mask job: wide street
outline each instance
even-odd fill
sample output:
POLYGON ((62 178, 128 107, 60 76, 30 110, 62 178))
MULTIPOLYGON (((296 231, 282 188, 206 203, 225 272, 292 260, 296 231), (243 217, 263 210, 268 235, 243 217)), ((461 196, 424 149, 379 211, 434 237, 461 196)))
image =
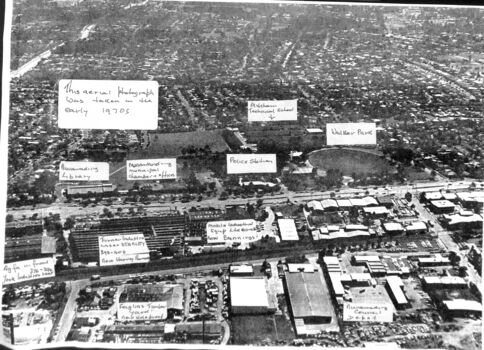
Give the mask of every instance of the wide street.
MULTIPOLYGON (((61 219, 64 220, 70 216, 85 216, 101 214, 103 209, 107 207, 114 213, 120 208, 125 209, 132 207, 141 207, 149 215, 154 215, 173 210, 183 211, 193 207, 198 207, 202 208, 206 207, 223 208, 227 205, 244 205, 247 203, 254 203, 259 199, 255 197, 243 199, 230 197, 226 200, 220 200, 215 197, 209 197, 200 201, 194 200, 184 203, 180 201, 151 202, 150 204, 135 203, 115 204, 108 206, 100 204, 94 204, 84 207, 77 204, 58 201, 50 205, 27 206, 16 208, 8 208, 7 213, 13 215, 15 219, 27 218, 38 212, 40 217, 45 217, 51 214, 60 214, 61 219)), ((283 189, 280 193, 272 195, 267 194, 261 198, 265 204, 272 204, 285 203, 289 201, 296 204, 303 203, 312 200, 320 200, 330 198, 333 192, 336 198, 342 198, 367 194, 377 196, 390 194, 403 195, 407 192, 415 193, 415 192, 446 190, 467 190, 473 181, 468 180, 466 181, 442 181, 389 186, 381 187, 355 188, 343 188, 339 190, 294 192, 283 189)), ((484 182, 474 182, 477 188, 484 188, 484 182)))

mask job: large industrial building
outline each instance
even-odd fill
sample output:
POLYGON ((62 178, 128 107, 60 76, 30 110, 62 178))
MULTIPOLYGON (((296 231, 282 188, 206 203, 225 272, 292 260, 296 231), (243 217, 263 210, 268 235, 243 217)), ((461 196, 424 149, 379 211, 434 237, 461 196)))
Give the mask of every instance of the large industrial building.
POLYGON ((309 268, 288 269, 285 273, 285 281, 294 323, 297 335, 307 335, 320 333, 325 327, 325 325, 331 323, 334 311, 333 312, 329 292, 321 277, 321 273, 314 267, 308 264, 309 268))
POLYGON ((71 230, 70 241, 71 239, 71 249, 75 261, 90 262, 99 262, 99 242, 98 237, 102 236, 134 234, 143 234, 151 256, 155 257, 162 256, 171 255, 175 252, 181 252, 183 236, 186 229, 185 215, 175 214, 153 217, 141 217, 109 219, 101 220, 101 222, 90 228, 80 228, 71 230))
POLYGON ((42 220, 29 220, 24 222, 18 221, 6 223, 5 232, 5 254, 4 259, 6 263, 23 260, 46 257, 52 257, 52 255, 56 253, 56 241, 54 237, 44 236, 42 235, 43 229, 42 220))
POLYGON ((231 277, 229 286, 230 290, 230 301, 232 314, 264 314, 274 312, 275 308, 270 305, 267 289, 267 281, 265 278, 255 277, 231 277))

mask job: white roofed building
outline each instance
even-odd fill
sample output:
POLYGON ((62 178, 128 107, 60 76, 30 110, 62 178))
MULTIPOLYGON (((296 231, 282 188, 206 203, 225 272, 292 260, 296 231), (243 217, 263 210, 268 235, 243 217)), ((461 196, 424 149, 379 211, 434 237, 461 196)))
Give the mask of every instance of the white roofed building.
POLYGON ((472 212, 462 211, 459 214, 444 215, 444 219, 445 225, 448 229, 453 230, 469 228, 482 229, 483 221, 483 217, 480 215, 472 212))
POLYGON ((231 312, 234 314, 263 314, 275 311, 273 307, 270 307, 266 283, 267 283, 265 278, 258 278, 230 277, 230 292, 231 312))
POLYGON ((382 224, 384 231, 389 234, 400 234, 404 232, 404 228, 400 223, 396 222, 386 222, 382 224))
POLYGON ((431 211, 437 214, 450 213, 454 212, 455 208, 455 205, 451 202, 447 200, 433 200, 431 201, 430 202, 430 207, 431 211))
POLYGON ((294 220, 292 219, 280 219, 277 221, 281 238, 282 241, 295 241, 299 240, 299 238, 294 220))
POLYGON ((410 304, 404 292, 404 284, 400 277, 396 276, 387 276, 386 281, 386 286, 390 296, 394 304, 397 309, 404 309, 410 306, 410 304))
POLYGON ((428 227, 427 226, 424 222, 420 221, 415 221, 417 222, 413 222, 405 227, 405 230, 407 234, 414 234, 421 233, 425 233, 428 231, 428 227))
POLYGON ((338 205, 336 200, 332 199, 325 199, 321 201, 322 206, 325 211, 334 211, 338 210, 338 205))
POLYGON ((324 209, 320 201, 313 200, 307 203, 308 210, 309 208, 312 211, 318 211, 323 212, 324 210, 324 209))
POLYGON ((457 317, 467 317, 470 315, 482 316, 482 305, 478 302, 473 300, 457 299, 452 300, 447 300, 443 301, 444 313, 448 318, 457 317))
POLYGON ((387 217, 390 213, 388 209, 384 206, 370 206, 372 207, 367 207, 363 208, 363 212, 368 216, 374 218, 382 218, 387 217))

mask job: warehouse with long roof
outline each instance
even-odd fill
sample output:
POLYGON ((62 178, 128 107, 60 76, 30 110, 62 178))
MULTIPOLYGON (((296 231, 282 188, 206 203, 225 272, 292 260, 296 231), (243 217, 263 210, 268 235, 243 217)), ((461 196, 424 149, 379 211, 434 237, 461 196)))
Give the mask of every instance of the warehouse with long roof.
POLYGON ((296 272, 285 271, 285 281, 291 309, 294 320, 297 335, 316 334, 324 329, 325 324, 329 324, 332 320, 333 311, 329 293, 322 280, 321 275, 318 270, 311 266, 312 268, 297 269, 296 272))

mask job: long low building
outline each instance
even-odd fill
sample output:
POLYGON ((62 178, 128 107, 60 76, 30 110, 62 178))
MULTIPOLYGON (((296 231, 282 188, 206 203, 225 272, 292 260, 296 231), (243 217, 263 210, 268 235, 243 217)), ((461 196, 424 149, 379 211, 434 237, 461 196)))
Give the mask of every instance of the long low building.
POLYGON ((465 279, 457 276, 425 276, 422 281, 423 287, 429 289, 438 288, 443 289, 443 288, 447 289, 452 288, 467 288, 468 285, 465 279))
POLYGON ((418 257, 417 259, 419 266, 423 267, 438 266, 443 266, 450 265, 450 260, 446 257, 444 257, 440 254, 435 254, 435 255, 428 257, 418 257))
POLYGON ((397 309, 402 309, 409 308, 410 304, 404 292, 404 286, 403 282, 400 277, 396 276, 388 276, 386 279, 386 286, 390 296, 394 304, 397 309))
POLYGON ((390 213, 388 209, 384 206, 373 206, 371 207, 367 207, 363 208, 364 213, 369 216, 376 218, 382 218, 388 216, 390 213))
POLYGON ((443 301, 444 311, 443 309, 445 315, 450 318, 453 317, 467 317, 470 315, 482 316, 482 306, 479 302, 472 300, 458 299, 453 300, 449 300, 443 301))
MULTIPOLYGON (((313 272, 285 272, 285 281, 297 335, 319 334, 324 328, 325 324, 331 323, 333 315, 331 300, 326 285, 324 285, 319 271, 313 269, 313 272)), ((309 269, 303 271, 311 271, 309 269)))
POLYGON ((94 185, 79 185, 71 186, 67 187, 66 192, 67 196, 88 196, 98 194, 107 193, 111 193, 115 190, 115 186, 111 184, 96 184, 94 185))

